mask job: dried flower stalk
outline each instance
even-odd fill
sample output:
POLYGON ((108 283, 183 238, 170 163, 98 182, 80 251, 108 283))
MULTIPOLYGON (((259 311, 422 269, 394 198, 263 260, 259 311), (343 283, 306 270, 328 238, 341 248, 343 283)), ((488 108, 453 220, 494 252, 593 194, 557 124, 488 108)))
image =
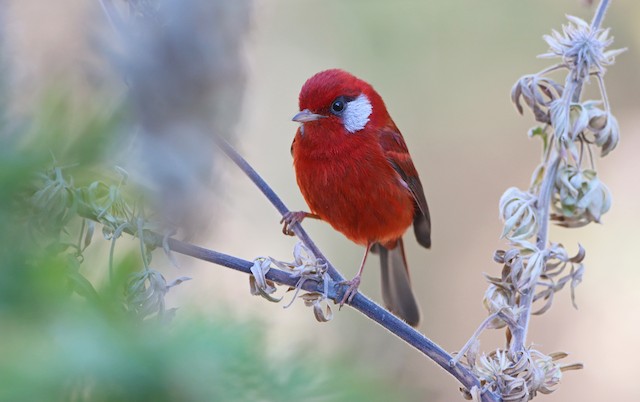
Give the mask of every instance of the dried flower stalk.
MULTIPOLYGON (((611 197, 607 188, 598 177, 593 157, 593 148, 599 148, 603 158, 617 146, 620 136, 618 124, 610 109, 603 78, 606 69, 624 49, 606 50, 613 42, 608 30, 599 27, 610 1, 601 1, 592 24, 571 16, 567 17, 570 22, 561 29, 543 37, 549 45, 549 52, 539 57, 560 58, 561 62, 536 74, 523 76, 513 87, 511 97, 519 113, 523 114, 525 106, 530 109, 539 125, 530 130, 529 135, 543 139, 542 163, 534 171, 529 189, 508 188, 499 203, 500 216, 504 223, 502 237, 509 241, 511 249, 497 251, 494 260, 504 266, 499 277, 486 276, 490 284, 485 294, 484 304, 490 314, 452 362, 456 363, 466 357, 466 364, 479 378, 484 390, 491 390, 507 401, 528 401, 540 393, 551 393, 560 381, 562 370, 580 368, 581 364, 562 366, 558 362, 566 353, 546 354, 525 344, 531 314, 544 314, 551 307, 555 294, 570 283, 572 304, 576 307, 575 290, 583 277, 585 250, 579 244, 576 256, 571 256, 561 244, 549 242, 547 236, 549 221, 565 227, 580 227, 599 220, 611 207, 611 197), (478 337, 482 331, 491 328, 506 328, 507 346, 486 354, 478 354, 478 337), (596 77, 601 95, 599 100, 581 100, 582 87, 596 77), (567 70, 565 82, 561 84, 548 77, 547 73, 560 69, 567 70), (533 312, 534 302, 542 305, 533 312)), ((476 394, 465 390, 464 395, 469 399, 476 398, 476 394)))

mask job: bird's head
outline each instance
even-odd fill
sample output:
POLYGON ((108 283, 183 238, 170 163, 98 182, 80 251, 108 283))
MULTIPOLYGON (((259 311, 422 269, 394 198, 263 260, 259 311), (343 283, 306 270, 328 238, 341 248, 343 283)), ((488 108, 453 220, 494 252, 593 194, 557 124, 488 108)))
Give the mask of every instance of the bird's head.
POLYGON ((305 125, 309 128, 319 128, 324 132, 328 131, 349 134, 356 133, 368 126, 375 126, 383 124, 389 118, 384 104, 381 98, 371 85, 347 72, 339 69, 331 69, 317 73, 306 81, 301 90, 299 97, 299 104, 300 112, 295 115, 292 120, 301 123, 301 134, 305 133, 305 125))

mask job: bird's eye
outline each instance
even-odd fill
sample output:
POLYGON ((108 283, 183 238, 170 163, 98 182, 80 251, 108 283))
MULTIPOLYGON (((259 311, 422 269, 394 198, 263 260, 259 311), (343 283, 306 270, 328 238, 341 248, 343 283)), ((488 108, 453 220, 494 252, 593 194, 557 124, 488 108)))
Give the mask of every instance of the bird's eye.
POLYGON ((345 103, 344 100, 340 99, 336 99, 333 103, 332 102, 331 109, 334 114, 339 114, 343 111, 345 107, 345 103))

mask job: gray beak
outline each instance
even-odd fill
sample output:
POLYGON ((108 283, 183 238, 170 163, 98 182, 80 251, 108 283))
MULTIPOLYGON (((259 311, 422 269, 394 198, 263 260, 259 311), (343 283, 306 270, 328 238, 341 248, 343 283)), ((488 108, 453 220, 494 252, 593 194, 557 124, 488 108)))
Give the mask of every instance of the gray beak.
POLYGON ((298 122, 300 123, 304 123, 316 120, 327 117, 322 115, 313 113, 307 109, 305 109, 296 114, 292 119, 292 121, 298 122))

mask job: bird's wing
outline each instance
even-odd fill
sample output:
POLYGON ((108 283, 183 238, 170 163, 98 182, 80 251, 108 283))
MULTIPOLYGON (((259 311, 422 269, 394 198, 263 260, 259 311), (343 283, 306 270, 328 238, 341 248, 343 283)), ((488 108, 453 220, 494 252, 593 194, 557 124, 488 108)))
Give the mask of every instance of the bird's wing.
POLYGON ((428 249, 431 244, 431 224, 429 210, 423 187, 419 178, 418 173, 412 161, 406 143, 393 121, 379 132, 379 141, 385 153, 386 158, 407 185, 413 196, 415 203, 416 210, 414 214, 414 229, 416 237, 419 243, 428 249))

